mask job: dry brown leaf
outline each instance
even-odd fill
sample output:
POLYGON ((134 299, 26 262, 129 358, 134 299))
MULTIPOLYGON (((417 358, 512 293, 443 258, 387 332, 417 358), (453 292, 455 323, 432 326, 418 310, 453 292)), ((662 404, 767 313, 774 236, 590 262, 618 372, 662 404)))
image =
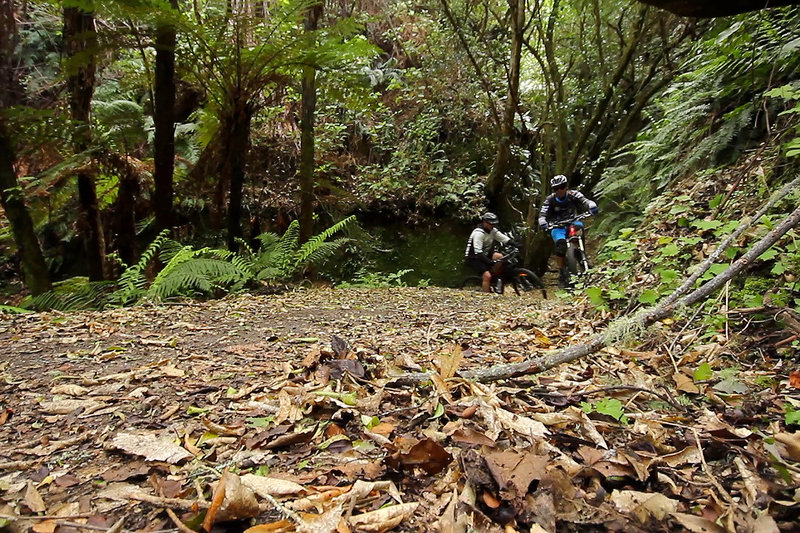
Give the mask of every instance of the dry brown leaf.
POLYGON ((644 524, 648 522, 651 518, 656 520, 661 521, 671 514, 677 512, 678 502, 667 497, 660 493, 650 493, 628 490, 614 490, 611 495, 611 500, 620 512, 631 514, 635 516, 640 523, 644 524))
POLYGON ((350 526, 356 531, 371 533, 378 533, 390 530, 398 525, 413 515, 419 504, 418 502, 400 504, 353 516, 348 520, 350 526))
POLYGON ((244 533, 283 533, 294 532, 295 530, 294 524, 288 520, 284 519, 272 523, 253 526, 245 530, 244 533))
POLYGON ((691 378, 682 373, 674 373, 673 378, 676 384, 676 389, 680 391, 689 393, 694 394, 700 394, 700 389, 696 386, 691 378))
POLYGON ((490 508, 495 509, 499 507, 502 502, 489 492, 485 490, 482 494, 482 499, 485 504, 490 508))
POLYGON ((284 496, 304 493, 308 492, 305 487, 293 481, 277 478, 260 476, 252 474, 246 474, 240 477, 242 484, 249 488, 259 496, 263 497, 270 496, 284 496))
POLYGON ((370 429, 371 432, 388 438, 395 429, 396 425, 385 422, 381 422, 370 429))
POLYGON ((698 516, 684 513, 673 512, 672 515, 684 528, 693 533, 726 533, 725 528, 716 524, 715 522, 698 516))
POLYGON ((775 440, 784 445, 788 453, 789 457, 796 461, 800 461, 800 433, 789 433, 781 432, 774 435, 775 440))
POLYGON ((53 533, 58 526, 58 520, 52 519, 48 520, 44 520, 34 524, 31 528, 35 533, 53 533))
POLYGON ((44 512, 47 510, 47 506, 36 488, 32 482, 28 480, 26 487, 25 495, 23 500, 25 504, 32 512, 37 513, 44 512))
POLYGON ((112 441, 110 446, 134 455, 144 456, 146 461, 161 461, 176 464, 194 456, 187 450, 176 444, 168 437, 162 437, 152 434, 118 433, 112 441))
POLYGON ((43 411, 50 414, 70 414, 81 408, 83 414, 89 414, 107 406, 105 403, 94 400, 89 400, 65 399, 61 400, 48 402, 43 402, 39 405, 43 411))
POLYGON ((63 394, 71 396, 82 396, 86 395, 89 391, 88 389, 79 385, 75 384, 60 384, 51 388, 50 392, 55 395, 58 394, 63 394))

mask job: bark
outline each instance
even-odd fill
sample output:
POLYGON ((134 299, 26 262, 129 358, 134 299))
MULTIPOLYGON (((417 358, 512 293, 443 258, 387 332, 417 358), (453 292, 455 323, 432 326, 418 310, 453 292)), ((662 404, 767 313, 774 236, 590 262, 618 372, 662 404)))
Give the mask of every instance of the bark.
MULTIPOLYGON (((300 131, 301 140, 300 155, 300 212, 299 221, 300 227, 299 238, 300 244, 308 241, 313 234, 314 170, 315 147, 314 142, 314 128, 316 101, 316 69, 312 66, 303 67, 300 131)), ((306 15, 304 24, 306 32, 316 32, 322 12, 323 3, 316 3, 309 6, 306 15)))
POLYGON ((222 131, 227 133, 226 148, 224 153, 223 172, 222 179, 230 182, 228 213, 228 229, 227 244, 229 250, 234 251, 238 249, 237 239, 242 236, 241 224, 243 188, 245 176, 245 165, 249 144, 251 119, 254 111, 252 105, 242 99, 235 103, 229 116, 223 120, 222 131))
POLYGON ((14 156, 10 139, 6 134, 4 125, 0 123, 0 199, 7 218, 11 226, 14 241, 17 247, 25 284, 34 296, 50 290, 51 284, 47 267, 35 231, 34 224, 24 201, 24 193, 19 185, 14 167, 14 156))
MULTIPOLYGON (((563 363, 570 362, 593 353, 633 332, 642 331, 648 326, 673 314, 680 309, 705 299, 718 290, 727 282, 743 272, 760 256, 800 222, 800 207, 797 208, 769 232, 726 270, 683 297, 677 298, 668 297, 655 307, 644 309, 631 316, 622 317, 610 325, 605 332, 594 335, 585 343, 554 351, 539 357, 518 363, 496 365, 482 370, 459 373, 460 377, 481 382, 489 382, 542 372, 563 363)), ((391 382, 397 385, 411 385, 429 381, 432 376, 428 373, 414 373, 399 377, 391 382)))
POLYGON ((136 218, 135 207, 136 198, 140 192, 139 181, 141 177, 141 171, 133 164, 129 158, 114 152, 105 152, 98 155, 103 162, 113 169, 114 173, 119 177, 118 195, 114 209, 112 225, 115 245, 123 262, 128 265, 134 264, 138 258, 136 246, 136 218))
MULTIPOLYGON (((68 61, 66 66, 69 73, 67 80, 71 117, 75 125, 73 140, 75 153, 85 152, 89 147, 91 139, 90 124, 90 107, 94 89, 96 65, 95 58, 97 43, 93 11, 84 11, 77 7, 64 7, 64 38, 68 61)), ((83 239, 86 256, 89 279, 95 281, 104 279, 105 247, 104 237, 100 220, 100 213, 94 177, 86 171, 81 171, 78 175, 78 198, 79 204, 78 227, 83 239)))
POLYGON ((514 120, 519 103, 519 87, 521 54, 525 24, 525 0, 512 0, 510 4, 511 8, 511 24, 512 36, 510 46, 510 60, 507 83, 507 94, 493 167, 487 180, 486 193, 490 209, 500 214, 503 218, 508 219, 509 210, 506 206, 507 202, 506 193, 506 176, 510 168, 511 154, 511 145, 514 132, 514 120))
MULTIPOLYGON (((176 94, 175 71, 175 57, 176 31, 173 25, 162 24, 156 30, 155 45, 156 49, 154 87, 154 207, 157 231, 171 227, 174 223, 173 210, 174 191, 173 186, 175 150, 174 131, 176 94)), ((178 10, 177 0, 170 0, 171 8, 178 10)))
POLYGON ((20 187, 14 166, 15 158, 12 141, 8 133, 4 114, 6 109, 21 102, 23 97, 23 89, 19 82, 19 74, 15 67, 14 52, 18 39, 14 3, 10 0, 3 0, 0 4, 0 202, 11 227, 12 234, 17 248, 23 276, 26 285, 34 296, 51 289, 51 285, 48 270, 36 235, 32 218, 24 201, 24 193, 20 187))

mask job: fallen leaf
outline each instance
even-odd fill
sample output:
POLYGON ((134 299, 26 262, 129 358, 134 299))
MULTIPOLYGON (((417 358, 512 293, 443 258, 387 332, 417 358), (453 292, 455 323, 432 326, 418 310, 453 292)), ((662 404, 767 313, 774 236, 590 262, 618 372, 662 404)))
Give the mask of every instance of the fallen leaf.
POLYGON ((39 405, 44 412, 52 414, 70 414, 81 408, 84 415, 98 410, 106 406, 105 403, 93 400, 81 400, 73 399, 47 402, 43 402, 39 405))
POLYGON ((678 502, 669 498, 659 493, 650 493, 628 490, 614 490, 611 495, 611 500, 620 512, 631 514, 635 516, 640 523, 645 524, 652 518, 657 521, 661 521, 671 514, 677 511, 678 502))
POLYGON ((241 479, 242 484, 249 488, 258 495, 262 497, 269 496, 284 496, 304 493, 308 491, 301 485, 293 481, 270 477, 259 476, 254 474, 245 474, 241 479))
POLYGON ((435 475, 442 471, 451 462, 453 458, 442 446, 442 445, 431 439, 424 439, 410 448, 407 453, 399 452, 393 455, 385 457, 386 462, 389 467, 399 471, 406 468, 412 468, 416 467, 420 468, 430 475, 435 475))
POLYGON ((712 521, 698 516, 684 513, 674 512, 671 515, 679 522, 681 526, 694 533, 725 533, 725 529, 712 521))
POLYGON ((373 532, 377 533, 387 531, 395 527, 407 519, 412 516, 419 504, 418 502, 400 504, 353 516, 348 521, 351 527, 356 531, 372 533, 373 532))
POLYGON ((695 385, 693 380, 689 377, 682 373, 675 373, 673 376, 674 382, 675 380, 677 390, 693 394, 700 394, 700 389, 695 385))
POLYGON ((45 503, 32 481, 28 481, 23 501, 30 510, 35 513, 45 512, 47 508, 45 503))
POLYGON ((774 435, 775 440, 781 443, 785 446, 788 453, 791 458, 796 461, 800 461, 800 433, 793 433, 793 434, 781 432, 774 435))
POLYGON ((796 371, 791 371, 789 375, 789 383, 791 387, 800 389, 800 370, 794 370, 796 371))
POLYGON ((111 442, 111 446, 126 452, 130 454, 142 456, 148 461, 162 461, 172 464, 176 464, 194 456, 187 450, 176 444, 168 437, 161 437, 151 434, 118 433, 111 442))

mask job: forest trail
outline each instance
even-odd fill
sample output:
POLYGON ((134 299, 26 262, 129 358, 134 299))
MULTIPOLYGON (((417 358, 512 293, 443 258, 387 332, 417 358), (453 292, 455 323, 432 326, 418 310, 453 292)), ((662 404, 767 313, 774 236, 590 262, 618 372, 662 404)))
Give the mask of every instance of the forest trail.
MULTIPOLYGON (((39 515, 50 519, 13 518, 15 530, 66 531, 83 522, 105 531, 121 518, 123 531, 159 530, 218 521, 217 531, 243 530, 250 524, 276 524, 260 531, 332 531, 337 527, 394 527, 399 531, 453 531, 467 523, 485 531, 527 531, 535 529, 665 531, 696 527, 717 531, 762 523, 783 524, 796 510, 788 485, 770 466, 770 452, 791 462, 800 448, 795 435, 752 431, 752 410, 775 411, 777 394, 800 390, 770 362, 755 363, 723 384, 689 378, 699 362, 729 354, 732 346, 716 341, 680 357, 678 374, 661 342, 670 340, 667 324, 659 324, 645 346, 615 347, 546 373, 488 386, 449 378, 455 371, 517 361, 581 341, 604 326, 587 317, 601 316, 580 301, 544 300, 536 293, 495 295, 431 287, 383 289, 314 289, 273 296, 240 296, 207 302, 65 314, 49 313, 15 316, 0 324, 0 473, 0 516, 39 515), (411 389, 391 386, 393 376, 422 369, 439 371, 432 383, 411 389), (210 501, 223 492, 256 506, 227 502, 220 511, 210 501), (713 504, 719 516, 692 516, 697 500, 713 504), (753 505, 770 509, 761 517, 752 514, 753 505), (343 498, 356 509, 349 517, 343 498), (226 527, 221 520, 243 519, 226 527)), ((790 479, 798 474, 791 465, 783 470, 790 479)))

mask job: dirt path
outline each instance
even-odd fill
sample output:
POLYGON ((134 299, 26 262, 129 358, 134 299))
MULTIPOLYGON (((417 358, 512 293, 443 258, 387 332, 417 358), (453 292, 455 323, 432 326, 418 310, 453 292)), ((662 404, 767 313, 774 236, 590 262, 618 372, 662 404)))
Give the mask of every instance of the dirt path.
MULTIPOLYGON (((437 288, 310 290, 275 296, 241 296, 217 301, 64 315, 51 313, 5 318, 0 332, 0 516, 59 515, 48 521, 14 520, 9 528, 65 532, 81 521, 106 530, 121 518, 123 531, 174 529, 176 520, 162 509, 172 507, 181 521, 197 529, 208 505, 183 508, 181 502, 209 501, 225 469, 245 480, 254 473, 299 484, 303 491, 260 497, 255 511, 232 516, 246 520, 214 526, 221 531, 241 531, 251 524, 287 521, 286 532, 302 529, 288 508, 299 509, 301 497, 342 489, 357 480, 375 482, 364 498, 349 495, 360 516, 386 527, 386 517, 366 514, 399 499, 407 503, 396 530, 431 531, 446 515, 484 531, 499 531, 505 522, 524 532, 536 524, 548 530, 673 530, 694 497, 707 497, 714 486, 687 484, 686 469, 702 475, 686 433, 676 432, 674 424, 694 424, 702 415, 708 419, 698 426, 708 444, 717 443, 706 432, 729 426, 713 413, 687 412, 660 388, 671 366, 663 354, 616 350, 557 370, 547 376, 492 386, 440 380, 414 390, 391 387, 391 377, 407 370, 436 369, 447 378, 447 362, 461 358, 460 369, 514 361, 583 339, 597 329, 583 304, 508 294, 500 296, 437 288), (622 395, 630 421, 624 423, 605 416, 589 418, 578 405, 604 386, 622 395), (663 495, 665 511, 632 512, 619 502, 634 492, 663 495), (465 500, 459 512, 452 497, 454 489, 465 500), (663 463, 655 459, 679 452, 685 455, 663 463), (503 488, 498 479, 527 478, 503 488)), ((311 507, 322 516, 337 511, 321 501, 311 507)), ((717 452, 707 447, 705 460, 714 461, 717 452)), ((728 505, 732 517, 741 511, 728 505)))

